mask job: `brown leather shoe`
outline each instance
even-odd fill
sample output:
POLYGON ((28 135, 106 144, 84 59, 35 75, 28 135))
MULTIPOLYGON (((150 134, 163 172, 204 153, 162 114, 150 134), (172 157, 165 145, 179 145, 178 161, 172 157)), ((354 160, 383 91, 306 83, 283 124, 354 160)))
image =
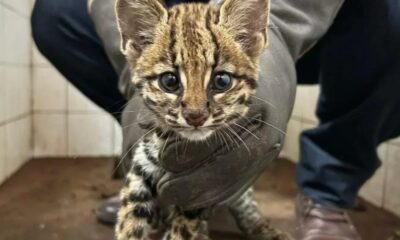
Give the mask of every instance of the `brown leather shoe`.
POLYGON ((298 224, 297 233, 297 239, 300 240, 361 240, 361 239, 350 219, 346 211, 341 209, 335 209, 324 207, 319 204, 315 203, 310 199, 302 195, 299 195, 296 200, 296 215, 298 224))

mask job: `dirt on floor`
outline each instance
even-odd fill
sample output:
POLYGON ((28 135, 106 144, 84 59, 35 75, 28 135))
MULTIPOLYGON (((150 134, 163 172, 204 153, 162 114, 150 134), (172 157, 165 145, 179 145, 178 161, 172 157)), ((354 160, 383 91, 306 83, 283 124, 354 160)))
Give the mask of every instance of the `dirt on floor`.
MULTIPOLYGON (((94 211, 107 198, 117 193, 121 183, 110 178, 113 164, 111 159, 76 158, 72 159, 36 159, 31 161, 0 187, 0 240, 113 240, 113 228, 96 222, 94 211)), ((274 162, 257 182, 255 186, 257 198, 264 214, 271 219, 272 224, 283 230, 294 233, 295 228, 293 200, 297 192, 294 177, 294 165, 286 160, 282 159, 274 162)), ((395 230, 400 228, 400 219, 361 200, 356 211, 352 212, 352 217, 364 240, 382 240, 395 239, 395 230)), ((212 231, 212 239, 219 240, 227 240, 242 239, 231 218, 224 214, 219 214, 213 218, 210 224, 212 231)))

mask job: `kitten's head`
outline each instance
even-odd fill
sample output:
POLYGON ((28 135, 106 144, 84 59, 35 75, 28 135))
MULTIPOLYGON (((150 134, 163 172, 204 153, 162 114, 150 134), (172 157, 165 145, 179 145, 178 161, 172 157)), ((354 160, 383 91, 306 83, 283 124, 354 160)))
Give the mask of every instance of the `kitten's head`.
POLYGON ((168 9, 159 0, 117 0, 116 11, 122 39, 122 50, 131 66, 132 78, 148 108, 154 112, 157 117, 159 125, 164 129, 174 130, 184 137, 193 140, 201 140, 207 138, 217 129, 225 126, 243 116, 247 113, 251 97, 257 85, 259 70, 259 57, 267 42, 267 31, 269 4, 269 0, 226 0, 222 5, 192 4, 181 4, 168 9))

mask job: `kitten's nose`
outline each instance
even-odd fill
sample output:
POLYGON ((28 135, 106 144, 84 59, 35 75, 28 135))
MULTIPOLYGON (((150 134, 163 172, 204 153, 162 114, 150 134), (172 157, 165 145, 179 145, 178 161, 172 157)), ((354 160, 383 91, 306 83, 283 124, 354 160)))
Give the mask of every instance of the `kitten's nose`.
POLYGON ((206 110, 192 110, 188 109, 183 111, 183 115, 189 125, 196 127, 202 126, 206 121, 209 115, 208 111, 206 110))

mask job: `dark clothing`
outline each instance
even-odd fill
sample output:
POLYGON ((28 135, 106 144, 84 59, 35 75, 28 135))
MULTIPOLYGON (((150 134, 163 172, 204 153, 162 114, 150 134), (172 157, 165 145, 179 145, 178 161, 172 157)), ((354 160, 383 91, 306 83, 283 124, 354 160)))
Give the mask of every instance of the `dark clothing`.
POLYGON ((85 95, 95 103, 111 114, 119 121, 121 116, 122 108, 125 105, 126 101, 118 89, 118 77, 106 54, 101 42, 96 32, 92 21, 88 13, 87 4, 87 0, 36 0, 31 19, 33 38, 41 53, 76 87, 85 95))
MULTIPOLYGON (((321 93, 318 105, 318 115, 321 125, 315 129, 305 131, 301 136, 301 156, 297 174, 300 191, 317 202, 340 207, 350 207, 360 187, 375 171, 379 165, 376 148, 380 142, 400 134, 400 72, 399 57, 400 27, 400 3, 396 0, 385 0, 381 1, 370 0, 366 1, 346 1, 333 25, 322 40, 297 63, 298 83, 321 83, 321 93)), ((87 12, 86 0, 37 0, 32 18, 32 28, 35 41, 41 51, 69 81, 79 88, 83 93, 118 119, 125 100, 117 90, 118 77, 108 59, 87 12)), ((168 5, 181 1, 167 1, 168 5)))
POLYGON ((346 1, 329 31, 318 44, 299 61, 297 65, 299 83, 306 82, 320 82, 321 90, 316 113, 321 123, 318 128, 303 132, 300 138, 301 157, 297 172, 297 177, 300 190, 309 197, 320 203, 343 207, 351 207, 360 188, 373 174, 380 165, 376 150, 377 146, 384 141, 400 135, 400 2, 396 0, 346 1))

